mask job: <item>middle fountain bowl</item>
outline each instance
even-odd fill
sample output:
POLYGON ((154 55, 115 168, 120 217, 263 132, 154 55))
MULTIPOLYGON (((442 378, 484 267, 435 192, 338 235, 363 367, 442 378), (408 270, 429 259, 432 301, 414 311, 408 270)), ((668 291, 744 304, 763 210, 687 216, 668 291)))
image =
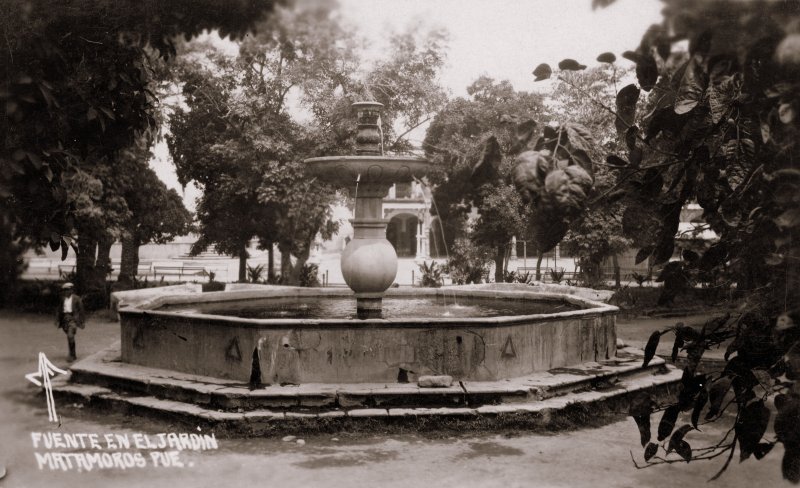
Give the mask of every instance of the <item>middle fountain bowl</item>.
POLYGON ((415 179, 420 179, 431 171, 433 165, 424 158, 404 156, 386 156, 382 154, 380 127, 379 123, 382 104, 375 102, 359 102, 352 105, 357 112, 358 126, 355 156, 336 156, 311 158, 304 161, 310 172, 321 180, 338 187, 347 189, 355 199, 354 219, 350 219, 354 229, 353 239, 348 243, 341 256, 341 270, 346 283, 355 293, 357 304, 357 317, 364 319, 381 317, 382 299, 385 292, 395 281, 397 270, 397 255, 392 245, 386 238, 387 219, 382 215, 383 200, 392 184, 410 182, 415 179))

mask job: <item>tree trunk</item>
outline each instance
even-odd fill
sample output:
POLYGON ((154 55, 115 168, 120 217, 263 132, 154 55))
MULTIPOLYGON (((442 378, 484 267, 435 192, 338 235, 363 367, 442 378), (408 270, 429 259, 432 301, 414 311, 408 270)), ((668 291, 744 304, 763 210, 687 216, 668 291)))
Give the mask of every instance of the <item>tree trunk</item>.
POLYGON ((74 284, 78 293, 83 294, 92 288, 93 277, 95 273, 95 265, 97 245, 97 241, 89 237, 83 237, 79 236, 77 243, 76 264, 75 271, 74 284))
POLYGON ((302 271, 310 255, 310 251, 311 247, 310 242, 309 245, 305 247, 305 251, 300 254, 297 258, 296 261, 292 267, 289 283, 293 285, 297 286, 301 285, 300 280, 302 271))
POLYGON ((98 241, 98 250, 95 265, 98 280, 102 280, 103 285, 105 285, 106 277, 112 272, 112 268, 110 254, 110 250, 115 240, 110 235, 106 235, 98 241))
POLYGON ((239 253, 239 265, 238 280, 241 284, 247 282, 247 260, 248 256, 247 249, 247 245, 245 242, 241 247, 239 253))
POLYGON ((539 251, 538 254, 536 268, 536 274, 535 279, 536 281, 540 281, 542 280, 541 271, 541 264, 544 256, 543 252, 539 251))
POLYGON ((614 272, 615 285, 618 289, 621 285, 621 273, 617 255, 616 253, 612 255, 612 260, 614 272))
POLYGON ((281 283, 286 284, 290 278, 292 270, 291 257, 290 251, 288 246, 279 246, 281 265, 281 283))
POLYGON ((134 234, 129 237, 122 238, 121 265, 118 280, 120 282, 129 283, 133 283, 138 273, 139 258, 138 253, 140 245, 140 241, 137 235, 134 234))
POLYGON ((497 247, 495 256, 494 260, 495 264, 495 283, 504 283, 504 267, 505 251, 505 247, 506 246, 502 245, 497 247))
POLYGON ((275 258, 274 253, 274 244, 270 243, 268 250, 268 268, 267 275, 269 283, 275 283, 274 259, 275 258))

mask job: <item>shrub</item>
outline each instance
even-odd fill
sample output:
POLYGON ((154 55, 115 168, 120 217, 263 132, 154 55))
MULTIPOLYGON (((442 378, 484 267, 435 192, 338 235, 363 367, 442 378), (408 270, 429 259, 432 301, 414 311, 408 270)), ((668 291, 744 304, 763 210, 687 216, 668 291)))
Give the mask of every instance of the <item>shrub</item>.
POLYGON ((442 267, 437 265, 436 261, 431 261, 430 264, 424 262, 418 266, 421 272, 420 283, 421 287, 430 287, 437 288, 442 286, 443 282, 443 271, 442 267))
POLYGON ((652 280, 650 274, 646 275, 640 274, 636 272, 632 272, 631 276, 641 288, 645 282, 652 280))
POLYGON ((454 283, 459 284, 473 284, 481 283, 488 273, 490 264, 492 261, 492 254, 490 250, 484 246, 477 245, 465 238, 457 238, 450 253, 446 270, 450 275, 454 283))
POLYGON ((207 292, 224 291, 225 287, 224 283, 214 281, 210 281, 202 284, 202 291, 207 292))
POLYGON ((522 272, 508 271, 504 273, 504 282, 509 283, 515 283, 530 284, 535 280, 535 276, 528 272, 522 272))
POLYGON ((556 283, 560 284, 564 277, 565 273, 565 269, 563 268, 554 268, 549 271, 549 273, 551 280, 555 283, 556 283))
POLYGON ((300 286, 303 287, 318 287, 321 285, 318 274, 319 274, 319 266, 316 264, 304 264, 301 270, 299 278, 300 286))
POLYGON ((261 282, 265 267, 264 263, 256 266, 247 266, 247 272, 248 280, 252 283, 257 283, 261 282))

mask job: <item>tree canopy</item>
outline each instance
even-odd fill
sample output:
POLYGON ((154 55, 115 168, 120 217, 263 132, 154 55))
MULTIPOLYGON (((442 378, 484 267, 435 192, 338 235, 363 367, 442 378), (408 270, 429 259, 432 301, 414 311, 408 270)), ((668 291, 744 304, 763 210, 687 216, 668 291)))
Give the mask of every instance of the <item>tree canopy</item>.
POLYGON ((508 81, 499 81, 483 76, 466 88, 470 98, 457 98, 449 101, 435 117, 429 127, 423 145, 427 156, 436 166, 437 171, 429 179, 436 186, 433 195, 436 205, 434 209, 443 227, 448 247, 452 247, 456 238, 467 232, 471 241, 491 249, 495 262, 496 281, 502 281, 507 251, 512 236, 525 237, 530 210, 510 182, 511 165, 509 161, 502 162, 502 154, 509 151, 516 144, 515 123, 527 119, 547 120, 542 95, 516 91, 508 81), (465 226, 473 205, 477 208, 479 218, 470 229, 465 226), (491 137, 492 146, 485 145, 491 137))
POLYGON ((354 152, 355 124, 350 104, 372 98, 384 103, 383 125, 385 149, 401 150, 408 146, 394 130, 407 131, 439 105, 444 96, 435 78, 441 65, 443 33, 411 30, 392 37, 389 58, 368 69, 361 64, 353 35, 345 31, 330 14, 330 6, 324 3, 276 10, 271 19, 258 28, 258 33, 241 41, 238 57, 209 54, 194 57, 191 51, 180 57, 183 65, 177 81, 182 84, 186 107, 178 106, 170 118, 171 134, 168 139, 181 184, 196 181, 204 190, 198 205, 200 239, 192 250, 198 252, 213 242, 219 251, 239 256, 242 280, 247 243, 257 237, 265 249, 277 245, 281 252, 283 277, 295 282, 318 231, 327 239, 338 227, 331 219, 331 206, 337 194, 304 172, 303 158, 354 152), (311 112, 308 120, 296 117, 298 106, 311 112), (293 265, 290 255, 298 259, 293 265))
MULTIPOLYGON (((36 247, 49 242, 52 248, 66 247, 81 229, 106 227, 98 218, 121 222, 125 217, 116 197, 103 193, 109 182, 104 176, 111 174, 121 152, 158 129, 156 113, 157 101, 153 82, 157 75, 153 60, 171 56, 177 35, 192 37, 207 29, 219 29, 223 35, 241 35, 274 7, 271 0, 221 2, 213 0, 186 2, 79 0, 52 3, 41 0, 3 0, 0 4, 0 28, 4 42, 0 44, 0 77, 5 81, 0 96, 6 116, 0 119, 4 143, 0 149, 0 208, 10 230, 8 238, 15 242, 36 247)), ((92 242, 85 246, 89 255, 92 242)))

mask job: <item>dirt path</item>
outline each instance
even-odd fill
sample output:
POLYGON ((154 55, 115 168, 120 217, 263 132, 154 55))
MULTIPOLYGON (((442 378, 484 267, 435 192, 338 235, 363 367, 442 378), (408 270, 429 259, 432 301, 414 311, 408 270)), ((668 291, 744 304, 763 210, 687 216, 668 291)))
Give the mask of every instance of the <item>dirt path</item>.
MULTIPOLYGON (((686 487, 703 485, 722 463, 722 459, 704 463, 678 464, 638 470, 632 465, 629 450, 640 456, 641 449, 634 421, 626 418, 605 427, 547 435, 520 433, 493 435, 404 435, 398 436, 372 435, 305 438, 305 445, 273 439, 220 439, 218 451, 181 452, 185 468, 160 468, 63 473, 37 469, 30 432, 109 433, 135 433, 184 432, 186 428, 95 412, 85 412, 62 405, 63 422, 60 428, 48 423, 44 400, 24 378, 25 373, 36 371, 36 353, 43 352, 60 367, 66 365, 66 341, 47 316, 0 312, 0 364, 4 368, 0 380, 0 462, 9 470, 6 478, 0 481, 0 487, 160 487, 281 486, 421 487, 425 486, 492 487, 686 487)), ((780 478, 780 446, 763 461, 734 462, 715 486, 764 487, 788 486, 780 478)), ((94 319, 78 337, 79 357, 118 339, 119 328, 116 323, 94 319)), ((707 445, 722 432, 716 425, 686 437, 695 446, 707 445)), ((637 324, 643 330, 658 324, 637 324)))

